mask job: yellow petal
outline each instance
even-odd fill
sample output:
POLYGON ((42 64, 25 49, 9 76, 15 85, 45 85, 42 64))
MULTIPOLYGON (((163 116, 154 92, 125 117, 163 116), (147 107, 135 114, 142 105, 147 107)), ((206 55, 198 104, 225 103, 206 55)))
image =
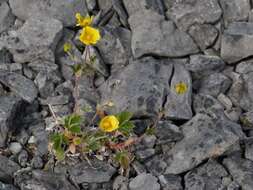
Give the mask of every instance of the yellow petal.
POLYGON ((187 84, 183 82, 180 82, 175 85, 175 90, 177 94, 182 94, 187 93, 185 92, 189 89, 188 88, 187 84))
POLYGON ((82 30, 79 40, 80 38, 80 41, 86 45, 93 45, 97 43, 100 39, 101 38, 99 30, 89 26, 87 26, 82 30))
POLYGON ((113 115, 109 115, 109 116, 104 117, 100 122, 99 126, 101 130, 105 131, 106 132, 111 132, 117 130, 119 126, 119 122, 117 118, 113 115))

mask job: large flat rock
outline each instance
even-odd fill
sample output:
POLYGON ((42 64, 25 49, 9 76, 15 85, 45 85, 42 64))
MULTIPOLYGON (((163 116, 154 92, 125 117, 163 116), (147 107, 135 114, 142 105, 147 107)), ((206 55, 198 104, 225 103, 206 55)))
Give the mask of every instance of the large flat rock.
POLYGON ((151 10, 146 9, 142 9, 129 17, 129 22, 132 32, 132 49, 133 55, 137 58, 148 54, 161 56, 174 57, 179 57, 184 56, 198 52, 198 48, 190 36, 186 33, 177 29, 172 21, 165 21, 164 17, 155 12, 151 10))
POLYGON ((167 153, 167 160, 168 166, 165 173, 179 174, 189 170, 195 167, 203 161, 209 158, 217 157, 222 155, 226 152, 230 150, 233 146, 239 143, 239 139, 244 136, 242 131, 240 125, 237 124, 225 119, 216 119, 212 118, 208 115, 199 113, 195 116, 188 122, 182 126, 183 136, 184 134, 184 139, 176 143, 174 147, 167 153))
POLYGON ((137 115, 146 115, 157 114, 162 107, 163 101, 166 94, 166 88, 169 88, 168 82, 172 72, 173 65, 168 61, 159 61, 149 57, 139 60, 133 61, 126 67, 115 75, 110 77, 99 89, 99 91, 102 97, 100 102, 106 102, 110 100, 114 102, 115 106, 112 112, 115 113, 120 112, 126 110, 130 111, 137 115))
POLYGON ((22 20, 26 20, 30 17, 34 17, 36 15, 43 16, 45 15, 58 19, 63 22, 65 26, 74 26, 76 22, 75 15, 78 11, 79 12, 83 15, 87 15, 87 10, 85 5, 85 1, 81 0, 51 0, 47 1, 43 0, 10 0, 9 2, 13 13, 20 19, 22 20))
POLYGON ((222 36, 221 43, 221 56, 227 63, 231 64, 253 55, 253 23, 241 22, 236 22, 229 24, 227 29, 224 32, 222 36))

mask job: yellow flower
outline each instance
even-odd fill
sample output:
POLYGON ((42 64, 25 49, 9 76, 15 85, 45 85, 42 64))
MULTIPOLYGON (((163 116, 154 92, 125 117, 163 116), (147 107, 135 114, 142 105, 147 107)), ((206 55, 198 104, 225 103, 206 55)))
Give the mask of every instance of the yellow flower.
POLYGON ((80 13, 76 13, 76 16, 75 14, 77 21, 77 26, 86 27, 86 26, 90 26, 93 20, 93 16, 90 17, 90 16, 83 17, 80 13))
POLYGON ((119 122, 117 118, 113 115, 109 115, 109 116, 104 117, 100 122, 99 126, 101 130, 105 131, 106 132, 110 132, 114 131, 119 128, 119 122))
POLYGON ((89 26, 87 26, 82 30, 79 40, 80 38, 80 41, 86 45, 93 45, 97 43, 100 39, 100 34, 99 30, 89 26))
POLYGON ((184 94, 188 89, 187 84, 183 82, 180 82, 175 85, 175 90, 177 94, 184 94))

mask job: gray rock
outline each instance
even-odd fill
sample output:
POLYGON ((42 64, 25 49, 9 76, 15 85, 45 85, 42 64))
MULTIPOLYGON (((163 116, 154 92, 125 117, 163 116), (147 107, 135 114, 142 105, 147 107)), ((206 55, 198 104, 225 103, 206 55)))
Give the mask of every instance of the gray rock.
POLYGON ((38 92, 38 91, 34 83, 29 79, 19 74, 17 74, 13 72, 6 72, 0 71, 0 82, 4 84, 6 86, 12 91, 23 99, 30 103, 34 101, 37 96, 38 92))
POLYGON ((113 4, 113 7, 116 12, 117 12, 117 16, 118 15, 121 22, 125 27, 128 27, 128 15, 124 7, 123 1, 121 0, 112 0, 113 4))
POLYGON ((85 5, 85 1, 81 0, 69 1, 71 0, 55 0, 45 1, 41 0, 37 1, 31 0, 10 0, 10 6, 13 12, 16 16, 22 20, 26 20, 31 17, 33 17, 37 15, 41 17, 48 16, 52 18, 55 18, 63 22, 65 26, 74 26, 76 22, 75 15, 78 11, 79 12, 83 15, 87 15, 87 10, 85 5))
POLYGON ((102 85, 99 87, 99 91, 102 97, 101 102, 107 102, 110 100, 114 101, 115 107, 111 110, 114 114, 123 110, 128 110, 137 115, 145 115, 156 114, 162 106, 164 94, 164 92, 168 85, 167 82, 169 79, 172 72, 172 64, 163 64, 163 61, 159 61, 152 58, 146 58, 141 60, 133 61, 125 68, 122 71, 111 77, 102 85))
POLYGON ((215 97, 216 97, 221 93, 225 93, 228 89, 231 86, 232 82, 228 77, 220 73, 215 73, 206 77, 200 81, 200 85, 198 89, 197 88, 198 93, 206 94, 211 95, 215 97))
POLYGON ((91 160, 92 167, 89 163, 85 162, 80 162, 82 163, 76 164, 73 168, 72 166, 69 170, 71 180, 78 184, 85 183, 101 183, 110 181, 111 178, 116 171, 116 169, 114 168, 109 164, 108 163, 97 160, 93 160, 92 162, 91 160))
POLYGON ((97 4, 96 0, 86 0, 87 8, 89 11, 92 11, 96 8, 97 4))
POLYGON ((155 134, 157 138, 157 140, 156 144, 166 144, 172 142, 178 141, 182 139, 183 137, 183 135, 179 128, 179 127, 166 121, 159 121, 155 129, 155 134))
POLYGON ((164 112, 166 117, 173 119, 190 119, 192 116, 191 104, 192 100, 192 82, 190 72, 185 69, 184 65, 179 63, 175 63, 174 66, 174 74, 171 78, 169 82, 170 84, 169 83, 170 86, 168 91, 167 100, 164 106, 164 112), (176 85, 180 84, 181 83, 182 83, 186 85, 186 92, 180 94, 176 92, 176 85))
POLYGON ((77 188, 72 185, 67 179, 64 175, 60 174, 53 173, 40 170, 33 170, 30 175, 21 172, 20 174, 15 177, 15 181, 19 186, 21 189, 22 190, 28 190, 32 189, 41 190, 47 189, 48 190, 56 190, 54 189, 61 190, 67 190, 65 189, 72 190, 77 190, 77 188))
POLYGON ((172 21, 165 21, 164 17, 155 12, 151 10, 145 10, 145 9, 137 12, 129 17, 129 22, 132 32, 132 48, 133 56, 136 58, 149 54, 161 56, 174 57, 179 57, 184 56, 198 52, 198 49, 196 45, 188 34, 177 29, 174 25, 172 21))
POLYGON ((3 190, 18 190, 16 187, 10 184, 5 184, 1 182, 0 183, 0 189, 3 190))
POLYGON ((32 159, 31 164, 34 169, 39 169, 43 168, 44 163, 43 162, 42 158, 40 156, 36 156, 32 159))
POLYGON ((236 70, 234 70, 238 73, 242 74, 246 74, 250 72, 253 72, 253 60, 251 59, 249 60, 243 61, 239 63, 236 65, 236 70))
POLYGON ((222 184, 222 178, 228 175, 228 174, 223 166, 212 160, 209 160, 206 164, 195 169, 191 171, 185 175, 185 189, 188 190, 207 190, 222 189, 223 185, 222 184))
POLYGON ((12 153, 13 154, 19 154, 17 153, 21 152, 22 148, 22 145, 20 143, 16 142, 12 142, 11 144, 10 142, 9 149, 12 153))
POLYGON ((19 35, 20 40, 22 40, 27 47, 39 46, 40 47, 48 47, 54 50, 56 46, 62 35, 63 26, 61 22, 58 20, 47 17, 34 17, 34 16, 30 18, 26 20, 26 21, 22 27, 18 32, 18 37, 19 35))
POLYGON ((20 115, 20 111, 22 111, 23 102, 20 98, 13 96, 1 96, 0 99, 0 147, 4 147, 7 137, 8 133, 14 131, 16 122, 18 122, 18 115, 20 115))
MULTIPOLYGON (((89 49, 90 58, 91 59, 87 58, 88 61, 86 63, 88 66, 101 74, 106 77, 110 76, 109 75, 109 71, 108 67, 104 62, 99 53, 94 47, 90 46, 89 49)), ((85 64, 85 51, 84 54, 82 56, 83 61, 85 64)))
POLYGON ((42 105, 46 105, 50 104, 51 106, 58 105, 64 105, 69 103, 70 99, 70 97, 66 95, 59 95, 57 96, 49 97, 48 96, 46 100, 40 99, 40 104, 42 105))
POLYGON ((27 165, 28 157, 29 157, 27 151, 25 150, 23 150, 19 153, 18 158, 18 164, 19 162, 20 166, 25 167, 27 165))
POLYGON ((12 63, 10 64, 0 64, 0 70, 7 72, 14 72, 20 74, 22 74, 22 65, 19 63, 12 63))
POLYGON ((6 183, 12 183, 12 178, 13 180, 14 173, 20 169, 20 166, 16 163, 8 159, 7 157, 0 155, 0 181, 6 183))
POLYGON ((241 60, 241 59, 246 58, 252 55, 253 45, 252 47, 253 23, 241 22, 235 22, 230 24, 229 24, 227 29, 224 32, 222 36, 221 45, 221 56, 227 63, 231 64, 241 60))
POLYGON ((220 4, 223 10, 223 18, 225 22, 226 26, 229 23, 239 21, 247 21, 250 10, 250 0, 220 0, 220 4))
POLYGON ((116 177, 113 183, 113 190, 128 190, 128 180, 129 182, 128 178, 127 178, 123 176, 120 176, 116 177))
POLYGON ((199 79, 214 73, 216 73, 220 71, 224 68, 225 64, 223 60, 220 57, 216 56, 205 55, 197 54, 199 55, 194 55, 190 56, 190 60, 188 64, 186 64, 186 69, 190 71, 191 71, 192 75, 194 79, 199 79))
POLYGON ((167 167, 167 163, 165 162, 161 156, 155 156, 153 157, 146 162, 145 161, 145 165, 148 171, 155 176, 157 176, 157 177, 163 174, 165 171, 167 167))
POLYGON ((253 138, 251 137, 249 138, 248 138, 244 140, 245 146, 245 158, 250 160, 253 161, 253 138))
POLYGON ((247 129, 251 129, 249 130, 253 129, 253 111, 248 111, 250 112, 247 112, 241 115, 240 118, 241 123, 243 128, 247 130, 247 129))
POLYGON ((139 161, 135 160, 131 163, 131 165, 136 173, 139 175, 140 174, 148 172, 147 171, 144 165, 142 165, 139 161))
POLYGON ((151 148, 147 148, 143 150, 137 150, 135 153, 137 159, 143 162, 147 159, 153 156, 154 154, 155 156, 155 149, 151 148))
POLYGON ((183 1, 176 1, 164 0, 170 2, 170 6, 167 11, 167 16, 175 22, 177 26, 185 31, 193 24, 196 23, 200 24, 209 23, 214 23, 220 19, 222 12, 218 3, 216 0, 205 0, 183 1))
POLYGON ((170 174, 167 174, 159 176, 159 181, 163 189, 164 190, 183 190, 183 188, 181 182, 182 181, 181 177, 176 175, 170 174))
POLYGON ((240 93, 240 100, 239 98, 240 107, 244 110, 249 111, 253 110, 253 100, 251 96, 251 95, 253 91, 253 72, 249 72, 251 73, 243 74, 242 77, 243 82, 242 91, 240 93))
POLYGON ((131 31, 128 30, 121 27, 114 28, 107 27, 102 29, 102 37, 100 41, 95 45, 98 49, 101 56, 106 64, 108 64, 113 65, 113 67, 121 68, 123 66, 127 64, 129 57, 131 57, 131 31))
POLYGON ((227 190, 240 190, 240 185, 236 182, 234 181, 228 185, 227 190))
POLYGON ((7 2, 3 1, 5 2, 0 2, 0 33, 1 33, 6 30, 10 28, 14 23, 15 18, 13 14, 12 15, 11 10, 7 2))
POLYGON ((219 34, 217 29, 213 26, 209 24, 202 24, 204 25, 198 24, 193 24, 189 29, 189 33, 200 48, 203 51, 209 47, 210 47, 213 45, 219 34))
POLYGON ((130 190, 148 190, 146 189, 153 190, 160 190, 160 185, 157 181, 157 178, 151 175, 152 174, 143 173, 139 175, 130 181, 129 186, 130 190))
POLYGON ((145 9, 149 9, 158 13, 162 15, 164 15, 164 9, 163 2, 160 0, 123 0, 125 6, 127 11, 130 16, 141 10, 141 11, 145 9))
POLYGON ((239 143, 239 139, 244 137, 243 133, 241 130, 241 126, 224 118, 217 119, 215 115, 211 117, 207 115, 199 113, 188 122, 181 126, 184 135, 184 139, 176 143, 174 147, 167 153, 166 160, 168 166, 166 170, 166 174, 178 174, 184 172, 193 168, 199 164, 203 161, 209 158, 216 157, 222 155, 228 151, 234 146, 239 143))
POLYGON ((253 175, 253 162, 249 160, 241 158, 238 156, 233 156, 235 157, 230 157, 223 160, 223 163, 228 170, 229 172, 232 176, 239 184, 243 190, 251 190, 253 187, 253 183, 252 179, 253 175))

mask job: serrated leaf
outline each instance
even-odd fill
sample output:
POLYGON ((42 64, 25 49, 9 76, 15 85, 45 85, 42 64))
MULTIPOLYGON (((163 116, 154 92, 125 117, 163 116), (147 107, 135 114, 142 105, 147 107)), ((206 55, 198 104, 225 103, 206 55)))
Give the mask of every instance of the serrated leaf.
POLYGON ((131 132, 132 134, 133 130, 133 129, 135 126, 132 122, 128 121, 126 122, 122 125, 120 125, 119 130, 120 132, 127 136, 129 136, 131 132))
POLYGON ((69 130, 70 132, 75 133, 80 133, 81 131, 81 130, 80 126, 72 126, 69 130))
POLYGON ((131 112, 123 111, 125 112, 122 112, 116 115, 116 116, 119 121, 119 125, 123 125, 123 124, 131 119, 133 115, 131 112))

